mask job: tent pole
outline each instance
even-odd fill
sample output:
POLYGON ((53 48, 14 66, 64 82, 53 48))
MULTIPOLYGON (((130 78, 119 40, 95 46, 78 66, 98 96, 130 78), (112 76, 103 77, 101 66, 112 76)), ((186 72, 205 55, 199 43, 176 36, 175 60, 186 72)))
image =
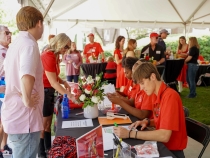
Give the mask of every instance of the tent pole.
POLYGON ((192 24, 194 17, 191 19, 191 21, 188 31, 187 36, 188 38, 189 34, 192 24))
POLYGON ((186 22, 184 25, 184 32, 186 38, 186 22))
POLYGON ((51 0, 43 15, 44 19, 45 18, 49 11, 55 0, 51 0))

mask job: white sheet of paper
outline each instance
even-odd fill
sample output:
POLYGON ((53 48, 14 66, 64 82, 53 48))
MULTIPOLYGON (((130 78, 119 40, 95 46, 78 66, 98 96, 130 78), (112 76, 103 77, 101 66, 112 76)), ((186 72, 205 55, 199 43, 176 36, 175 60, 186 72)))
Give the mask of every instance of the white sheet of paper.
POLYGON ((83 119, 85 120, 81 120, 69 121, 63 121, 62 124, 62 128, 70 128, 85 127, 92 127, 93 125, 92 119, 83 119))
POLYGON ((103 86, 104 92, 105 94, 110 93, 115 93, 116 92, 115 88, 113 84, 107 84, 109 85, 105 85, 103 86))
MULTIPOLYGON (((113 143, 113 137, 114 139, 113 132, 113 127, 115 126, 111 126, 107 127, 104 127, 102 131, 103 135, 103 143, 104 151, 112 150, 114 146, 113 143)), ((128 129, 129 126, 121 126, 123 127, 127 129, 128 129)), ((125 142, 122 142, 122 146, 123 144, 125 142)))

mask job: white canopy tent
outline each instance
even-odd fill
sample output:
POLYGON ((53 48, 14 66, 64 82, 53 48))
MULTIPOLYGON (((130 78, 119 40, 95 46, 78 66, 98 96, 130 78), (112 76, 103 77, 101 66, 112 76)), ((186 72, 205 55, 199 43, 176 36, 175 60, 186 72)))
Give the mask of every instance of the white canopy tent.
POLYGON ((105 28, 123 28, 127 27, 140 28, 175 28, 179 27, 184 28, 190 27, 197 28, 210 28, 210 0, 18 0, 23 6, 27 5, 34 6, 40 10, 46 18, 47 22, 52 25, 57 23, 65 25, 68 25, 68 27, 72 27, 76 26, 88 28, 90 27, 105 28))

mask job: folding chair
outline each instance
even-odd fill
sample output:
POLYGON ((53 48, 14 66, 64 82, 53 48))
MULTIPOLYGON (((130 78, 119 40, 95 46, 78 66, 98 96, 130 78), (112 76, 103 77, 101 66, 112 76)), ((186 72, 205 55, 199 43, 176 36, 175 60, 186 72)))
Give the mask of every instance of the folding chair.
POLYGON ((186 118, 186 123, 187 135, 190 137, 203 145, 203 147, 198 157, 199 158, 201 158, 204 152, 210 141, 210 128, 206 125, 190 118, 186 118))
POLYGON ((188 108, 187 108, 183 106, 183 110, 184 110, 185 117, 189 117, 189 112, 188 108))
POLYGON ((198 87, 199 86, 203 83, 205 86, 206 88, 207 85, 204 80, 205 78, 209 78, 210 80, 210 67, 207 67, 207 72, 199 76, 199 78, 197 82, 198 87))

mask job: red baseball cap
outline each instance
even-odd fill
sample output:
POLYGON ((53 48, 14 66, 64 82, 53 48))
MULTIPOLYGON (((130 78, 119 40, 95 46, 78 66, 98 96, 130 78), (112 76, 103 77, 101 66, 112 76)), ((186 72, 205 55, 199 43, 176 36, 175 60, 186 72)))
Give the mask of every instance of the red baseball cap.
POLYGON ((157 33, 153 32, 150 34, 150 38, 154 37, 158 37, 159 35, 157 33))
POLYGON ((90 34, 89 33, 87 37, 92 36, 94 37, 94 35, 95 34, 91 33, 90 34))

